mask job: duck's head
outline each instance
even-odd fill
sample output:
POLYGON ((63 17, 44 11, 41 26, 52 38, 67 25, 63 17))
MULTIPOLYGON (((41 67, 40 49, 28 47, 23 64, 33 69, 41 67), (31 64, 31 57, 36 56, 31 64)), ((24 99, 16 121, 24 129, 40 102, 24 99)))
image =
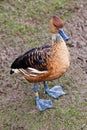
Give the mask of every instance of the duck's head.
POLYGON ((63 28, 64 24, 62 20, 63 19, 58 18, 60 17, 54 16, 53 16, 50 21, 50 31, 51 33, 55 33, 55 34, 59 32, 57 31, 61 28, 63 28))
POLYGON ((64 23, 60 17, 54 16, 53 16, 50 21, 50 32, 53 34, 57 34, 58 33, 62 36, 63 40, 67 41, 69 38, 65 33, 63 29, 64 25, 64 23))

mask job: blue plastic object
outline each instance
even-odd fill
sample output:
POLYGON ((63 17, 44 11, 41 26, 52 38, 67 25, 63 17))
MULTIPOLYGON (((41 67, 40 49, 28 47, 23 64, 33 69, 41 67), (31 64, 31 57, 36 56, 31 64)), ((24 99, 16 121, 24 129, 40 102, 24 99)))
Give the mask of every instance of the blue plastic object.
POLYGON ((64 41, 68 41, 69 39, 69 38, 66 34, 62 28, 60 29, 59 29, 58 33, 60 34, 64 41))
POLYGON ((43 111, 47 109, 53 108, 52 101, 50 100, 40 99, 38 95, 38 85, 36 84, 34 84, 34 91, 36 95, 35 96, 36 104, 39 111, 43 111))
POLYGON ((44 82, 44 87, 45 93, 46 93, 50 96, 54 98, 57 98, 61 96, 66 94, 63 90, 61 86, 54 86, 53 88, 49 89, 47 84, 45 80, 44 82))

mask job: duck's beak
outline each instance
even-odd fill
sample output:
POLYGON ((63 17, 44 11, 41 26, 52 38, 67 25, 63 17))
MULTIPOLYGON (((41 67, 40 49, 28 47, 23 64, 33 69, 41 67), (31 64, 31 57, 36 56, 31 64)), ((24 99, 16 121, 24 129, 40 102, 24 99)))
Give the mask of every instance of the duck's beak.
POLYGON ((62 28, 60 29, 59 29, 58 33, 60 34, 64 41, 68 41, 69 39, 69 38, 66 34, 62 28))

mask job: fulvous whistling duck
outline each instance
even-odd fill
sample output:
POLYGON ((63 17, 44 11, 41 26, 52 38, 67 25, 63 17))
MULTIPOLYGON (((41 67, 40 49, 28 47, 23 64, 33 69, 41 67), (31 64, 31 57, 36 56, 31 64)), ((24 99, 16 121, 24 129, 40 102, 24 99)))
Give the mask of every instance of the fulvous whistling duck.
POLYGON ((68 49, 66 45, 65 41, 69 39, 67 35, 64 32, 62 28, 63 28, 64 24, 62 20, 58 17, 57 16, 53 16, 50 21, 50 31, 52 34, 52 45, 48 45, 34 48, 28 51, 24 54, 20 56, 12 63, 11 68, 10 74, 19 72, 23 75, 26 80, 32 83, 34 83, 34 88, 36 104, 37 104, 37 108, 41 111, 48 109, 53 107, 52 102, 51 100, 47 100, 41 99, 39 98, 38 89, 38 82, 43 82, 44 86, 45 93, 46 93, 53 97, 53 98, 57 98, 60 96, 65 94, 62 89, 61 86, 56 86, 50 89, 49 89, 46 81, 51 81, 57 79, 63 75, 67 70, 69 68, 70 62, 70 57, 68 49))

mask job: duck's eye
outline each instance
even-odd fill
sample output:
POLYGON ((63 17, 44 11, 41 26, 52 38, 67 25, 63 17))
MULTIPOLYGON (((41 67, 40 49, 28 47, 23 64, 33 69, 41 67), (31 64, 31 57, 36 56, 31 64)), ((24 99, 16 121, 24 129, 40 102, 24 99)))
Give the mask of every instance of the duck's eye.
POLYGON ((58 26, 54 24, 55 27, 58 28, 58 26))

